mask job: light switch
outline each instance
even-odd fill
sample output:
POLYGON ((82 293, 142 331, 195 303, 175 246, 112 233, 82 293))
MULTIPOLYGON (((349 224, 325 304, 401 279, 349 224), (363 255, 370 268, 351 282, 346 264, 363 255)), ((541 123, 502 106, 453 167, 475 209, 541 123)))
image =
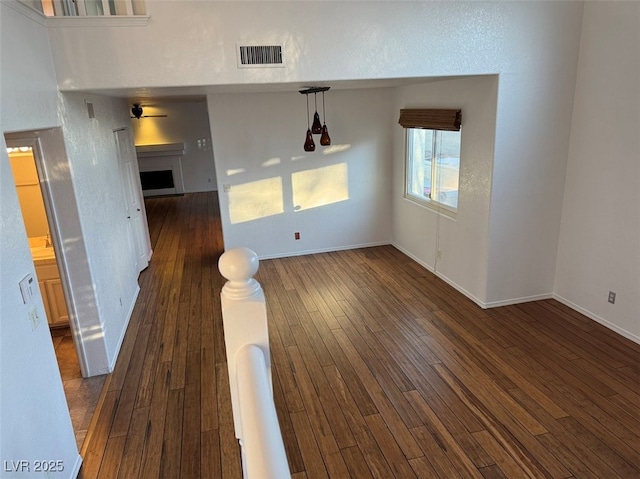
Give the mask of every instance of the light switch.
POLYGON ((24 304, 29 304, 32 300, 35 295, 35 282, 34 278, 32 274, 28 274, 26 277, 21 280, 19 284, 24 304))

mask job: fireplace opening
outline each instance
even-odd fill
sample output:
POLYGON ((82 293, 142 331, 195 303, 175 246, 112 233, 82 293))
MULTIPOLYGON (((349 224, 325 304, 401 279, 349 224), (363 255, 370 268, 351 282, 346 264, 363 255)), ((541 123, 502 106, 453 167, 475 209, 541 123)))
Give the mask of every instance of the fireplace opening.
POLYGON ((174 188, 174 183, 172 170, 158 170, 156 171, 144 171, 140 172, 141 184, 142 190, 152 190, 174 188))

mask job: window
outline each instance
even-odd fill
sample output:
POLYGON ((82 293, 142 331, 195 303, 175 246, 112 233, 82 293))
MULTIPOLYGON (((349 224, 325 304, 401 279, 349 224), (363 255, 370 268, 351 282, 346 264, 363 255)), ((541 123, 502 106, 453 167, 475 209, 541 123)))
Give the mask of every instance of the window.
POLYGON ((461 134, 460 129, 460 110, 401 110, 399 123, 406 128, 406 172, 405 197, 450 213, 457 211, 458 203, 461 134))
POLYGON ((459 170, 460 162, 460 132, 411 128, 407 130, 406 171, 406 195, 419 200, 439 203, 453 210, 457 209, 458 201, 459 170))

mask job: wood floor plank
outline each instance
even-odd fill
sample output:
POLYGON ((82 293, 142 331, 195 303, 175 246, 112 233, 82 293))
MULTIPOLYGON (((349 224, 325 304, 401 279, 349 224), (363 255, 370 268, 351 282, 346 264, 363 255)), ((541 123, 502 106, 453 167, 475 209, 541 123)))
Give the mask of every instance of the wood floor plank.
POLYGON ((179 303, 178 312, 176 319, 176 330, 175 334, 172 360, 171 381, 171 389, 178 389, 183 388, 185 384, 186 368, 187 344, 188 338, 189 316, 189 303, 179 303))
POLYGON ((294 333, 298 347, 300 353, 313 384, 320 403, 324 411, 329 411, 325 415, 337 444, 340 449, 355 445, 355 441, 344 417, 341 412, 340 407, 331 389, 322 369, 322 365, 314 354, 315 348, 311 342, 312 338, 308 338, 304 332, 298 327, 294 333))
POLYGON ((209 430, 202 432, 200 453, 201 453, 200 465, 201 475, 202 478, 219 478, 223 477, 221 463, 219 437, 217 430, 209 430))
POLYGON ((118 478, 126 479, 132 477, 138 477, 140 473, 140 466, 147 421, 149 414, 149 407, 135 409, 132 415, 129 432, 122 457, 122 461, 118 473, 118 478))
POLYGON ((146 303, 137 303, 132 314, 121 348, 119 356, 119 365, 110 376, 109 385, 109 390, 120 390, 122 389, 128 368, 129 361, 132 355, 133 350, 138 333, 138 329, 141 325, 145 310, 149 305, 146 303))
POLYGON ((572 474, 573 476, 588 479, 600 479, 603 477, 616 477, 617 473, 609 468, 608 465, 599 462, 598 460, 596 464, 591 460, 593 456, 586 447, 576 453, 570 450, 566 447, 566 443, 560 440, 552 433, 548 433, 537 437, 538 441, 548 449, 554 452, 572 474))
POLYGON ((113 424, 110 430, 110 437, 114 437, 123 435, 127 435, 131 418, 135 404, 140 379, 150 332, 151 326, 147 324, 143 324, 140 330, 134 349, 123 387, 118 397, 118 402, 113 424))
POLYGON ((532 370, 540 377, 539 382, 554 391, 554 400, 575 418, 579 420, 600 437, 605 437, 609 444, 613 445, 615 450, 629 462, 634 463, 638 460, 638 453, 637 449, 640 445, 640 441, 636 440, 628 429, 611 418, 592 401, 599 396, 583 384, 567 373, 568 364, 563 367, 557 366, 555 362, 550 362, 547 358, 548 354, 539 354, 538 349, 531 349, 529 345, 525 340, 514 337, 513 342, 519 346, 508 349, 504 358, 523 370, 532 370), (524 363, 523 358, 528 360, 524 363))
POLYGON ((184 399, 184 389, 171 389, 168 394, 167 403, 167 410, 163 439, 162 455, 160 463, 160 473, 159 477, 163 479, 176 478, 180 478, 182 445, 181 444, 183 421, 184 399))
POLYGON ((348 469, 348 474, 344 477, 355 477, 365 479, 374 479, 370 471, 365 459, 360 450, 357 446, 353 446, 341 450, 344 461, 348 469))
POLYGON ((369 429, 356 403, 356 399, 352 396, 351 391, 338 370, 335 366, 323 368, 328 380, 342 404, 343 412, 359 448, 365 459, 368 467, 374 478, 392 478, 393 474, 375 438, 369 429))
POLYGON ((321 451, 327 455, 333 453, 338 452, 338 445, 335 437, 327 419, 327 413, 324 409, 305 364, 298 346, 293 346, 286 349, 294 369, 294 374, 300 390, 308 420, 315 434, 316 440, 321 451))
POLYGON ((408 463, 405 455, 396 441, 394 436, 388 428, 380 414, 376 414, 365 417, 365 420, 372 434, 380 446, 381 450, 395 477, 400 477, 410 479, 416 477, 412 469, 408 463))
MULTIPOLYGON (((329 477, 324 463, 320 449, 316 441, 315 436, 312 432, 312 426, 307 415, 303 412, 295 412, 290 414, 295 433, 305 466, 305 471, 308 477, 321 479, 329 477)), ((337 450, 330 452, 333 453, 337 452, 337 450)))
MULTIPOLYGON (((278 414, 279 424, 291 473, 296 473, 304 470, 304 465, 291 420, 289 414, 278 414)), ((285 398, 285 394, 282 388, 278 367, 274 364, 272 367, 272 380, 274 395, 274 402, 277 410, 284 411, 286 410, 291 411, 287 406, 287 402, 285 398)), ((302 404, 301 407, 295 410, 300 411, 304 410, 302 404)), ((303 404, 301 398, 299 403, 303 404)))
MULTIPOLYGON (((426 457, 419 458, 415 458, 409 461, 412 468, 418 479, 430 479, 440 477, 445 477, 438 474, 438 473, 434 468, 426 457)), ((456 478, 452 475, 447 477, 456 478)))
POLYGON ((200 350, 187 352, 187 365, 186 384, 184 390, 184 409, 183 414, 182 437, 181 468, 180 477, 184 479, 191 478, 196 479, 201 477, 200 465, 201 461, 200 448, 201 433, 202 429, 201 424, 201 376, 200 372, 201 366, 201 354, 200 350))
MULTIPOLYGON (((349 310, 345 316, 339 318, 339 322, 343 330, 350 338, 353 343, 357 345, 359 352, 369 367, 380 382, 392 381, 400 392, 404 392, 415 389, 415 386, 398 365, 390 353, 380 342, 375 332, 370 332, 364 323, 360 321, 353 310, 349 310)), ((376 333, 383 333, 380 330, 376 333)), ((410 428, 412 424, 408 424, 410 428)))
MULTIPOLYGON (((211 367, 201 367, 200 390, 201 396, 200 400, 201 410, 201 428, 202 432, 210 431, 218 428, 219 419, 218 418, 218 412, 215 399, 217 395, 215 369, 211 367)), ((211 345, 203 346, 201 353, 201 364, 214 364, 215 356, 212 339, 211 345)), ((204 344, 205 338, 202 339, 204 344)))
POLYGON ((552 417, 538 404, 521 390, 513 389, 509 393, 529 410, 549 429, 549 433, 537 436, 536 439, 561 461, 574 476, 581 477, 585 475, 584 470, 597 471, 597 477, 616 477, 615 471, 611 470, 610 466, 598 456, 594 454, 570 431, 559 421, 552 417), (559 448, 558 444, 563 444, 559 448))
POLYGON ((427 403, 423 399, 416 390, 405 394, 410 400, 412 404, 420 413, 426 428, 434 437, 438 438, 438 443, 446 452, 448 458, 458 471, 461 477, 478 478, 480 477, 476 467, 455 438, 446 427, 427 403))
POLYGON ((473 413, 448 386, 431 366, 440 362, 440 360, 431 362, 424 360, 432 355, 431 351, 425 354, 426 344, 420 340, 415 343, 405 340, 406 336, 392 340, 389 331, 382 333, 376 333, 387 349, 394 352, 394 358, 401 364, 404 371, 423 397, 443 420, 451 432, 465 447, 475 463, 482 468, 486 455, 472 453, 477 449, 477 445, 468 432, 483 430, 484 427, 473 413))
MULTIPOLYGON (((566 476, 566 470, 561 463, 535 440, 535 435, 548 432, 533 416, 511 399, 506 407, 492 397, 481 394, 479 398, 470 394, 468 389, 459 387, 453 374, 445 368, 435 364, 439 373, 464 401, 482 420, 486 427, 500 443, 513 457, 517 457, 522 467, 528 470, 530 475, 561 478, 566 476), (536 434, 521 423, 519 418, 526 418, 526 422, 534 421, 536 434), (516 417, 510 414, 516 410, 516 417)), ((479 388, 474 388, 474 393, 478 392, 479 388)), ((469 381, 468 376, 464 381, 469 381)))
POLYGON ((394 436, 404 453, 409 459, 422 456, 423 454, 420 448, 411 435, 406 425, 393 405, 391 401, 386 395, 380 385, 373 376, 349 339, 342 330, 335 330, 333 332, 345 353, 361 378, 365 387, 369 393, 377 408, 391 430, 394 436))
POLYGON ((185 250, 181 248, 178 252, 173 273, 176 281, 170 291, 170 296, 164 316, 166 318, 163 323, 162 336, 160 351, 160 356, 159 360, 163 362, 172 360, 173 355, 175 331, 177 322, 175 319, 178 313, 179 299, 180 291, 179 287, 184 267, 184 260, 185 250))
MULTIPOLYGON (((108 440, 104 454, 104 456, 100 470, 97 476, 97 479, 112 479, 117 478, 121 463, 127 437, 125 436, 118 436, 108 440)), ((79 477, 88 478, 88 471, 83 471, 79 477)))
POLYGON ((485 450, 494 458, 496 463, 506 477, 518 477, 535 479, 537 475, 527 467, 521 467, 517 459, 513 457, 504 449, 487 430, 473 433, 473 435, 485 450))
POLYGON ((598 437, 588 430, 573 417, 567 417, 559 420, 560 422, 570 434, 588 447, 591 452, 595 454, 607 464, 622 477, 640 477, 640 455, 636 456, 637 462, 626 460, 614 451, 598 437))
MULTIPOLYGON (((84 452, 83 462, 79 476, 80 479, 91 479, 97 476, 101 467, 105 467, 111 470, 117 471, 119 466, 108 464, 102 465, 109 437, 109 433, 117 407, 119 391, 108 391, 104 396, 100 409, 95 411, 99 418, 93 424, 93 429, 91 432, 91 440, 84 452)), ((110 461, 116 459, 111 451, 109 457, 110 461)), ((121 456, 116 460, 120 461, 121 456)))
POLYGON ((419 458, 411 459, 410 462, 414 470, 422 465, 435 472, 434 477, 445 478, 460 479, 461 475, 449 458, 445 451, 445 446, 443 442, 435 431, 425 426, 420 426, 410 430, 425 452, 424 456, 419 458))
POLYGON ((170 382, 171 366, 171 362, 165 362, 160 364, 156 372, 152 401, 150 407, 149 418, 145 428, 146 435, 144 448, 142 452, 141 470, 145 472, 146 477, 153 479, 159 477, 162 454, 167 405, 170 382))

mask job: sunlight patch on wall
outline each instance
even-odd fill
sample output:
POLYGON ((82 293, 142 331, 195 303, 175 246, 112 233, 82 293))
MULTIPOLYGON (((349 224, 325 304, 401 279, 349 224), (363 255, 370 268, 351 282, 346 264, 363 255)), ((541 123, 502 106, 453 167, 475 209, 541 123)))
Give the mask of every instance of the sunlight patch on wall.
POLYGON ((234 169, 227 169, 226 174, 227 172, 227 176, 232 176, 238 174, 243 173, 247 170, 244 168, 238 168, 234 169))
POLYGON ((281 162, 280 158, 271 158, 262 163, 263 168, 264 167, 267 167, 277 165, 281 163, 281 162))
POLYGON ((229 202, 229 213, 231 224, 241 223, 283 213, 284 207, 282 181, 281 177, 275 177, 232 186, 228 192, 229 202))
POLYGON ((328 147, 323 150, 323 155, 328 155, 344 151, 350 148, 352 144, 341 144, 339 145, 333 145, 328 147))
POLYGON ((349 199, 348 176, 348 167, 346 163, 337 164, 315 169, 307 170, 292 174, 293 203, 295 211, 301 211, 347 200, 349 199))

